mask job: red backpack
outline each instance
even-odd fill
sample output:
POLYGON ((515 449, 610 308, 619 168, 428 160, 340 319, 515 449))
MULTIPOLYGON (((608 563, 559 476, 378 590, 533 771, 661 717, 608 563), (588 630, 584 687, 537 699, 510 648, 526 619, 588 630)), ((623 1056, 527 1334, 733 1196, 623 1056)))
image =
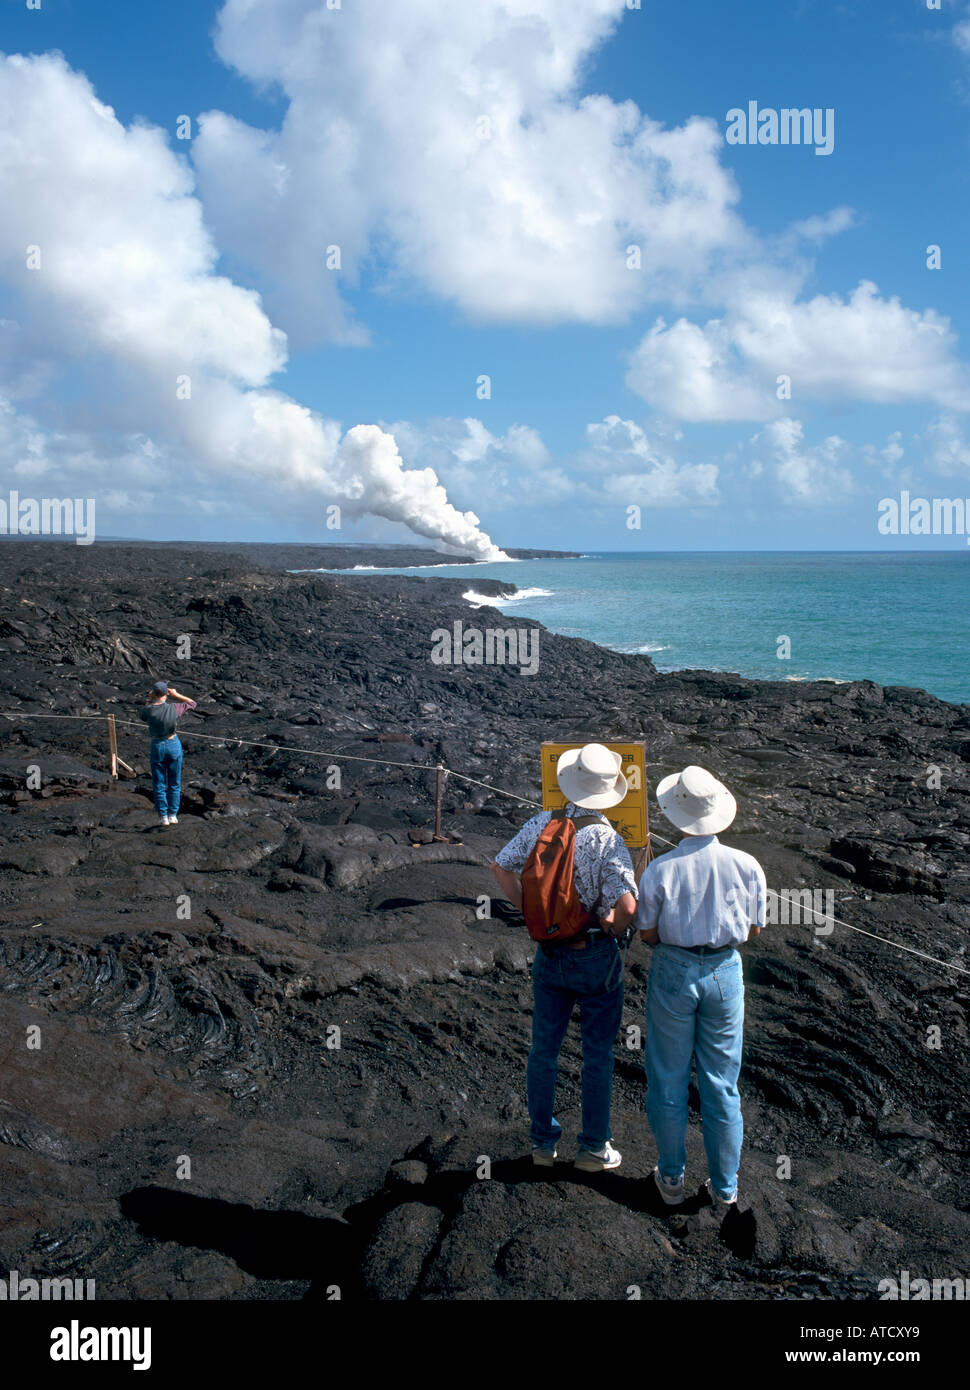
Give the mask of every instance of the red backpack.
POLYGON ((596 914, 586 910, 578 897, 574 883, 574 857, 576 828, 601 822, 598 815, 572 819, 563 811, 552 816, 542 831, 521 875, 523 903, 522 908, 529 934, 535 941, 561 943, 575 940, 598 922, 596 914))

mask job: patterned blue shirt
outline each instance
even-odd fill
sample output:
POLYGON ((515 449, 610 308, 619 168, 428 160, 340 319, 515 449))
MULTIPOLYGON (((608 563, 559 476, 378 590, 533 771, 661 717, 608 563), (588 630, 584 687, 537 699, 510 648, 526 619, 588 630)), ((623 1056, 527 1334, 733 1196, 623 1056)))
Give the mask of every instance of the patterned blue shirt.
POLYGON ((636 927, 641 931, 659 929, 660 942, 667 945, 724 947, 746 941, 752 925, 764 928, 766 917, 766 879, 760 864, 749 854, 720 844, 716 836, 685 836, 677 848, 651 861, 641 878, 636 927))
MULTIPOLYGON (((581 827, 576 832, 574 855, 574 881, 577 894, 584 908, 602 915, 609 911, 626 892, 636 895, 636 882, 631 859, 624 841, 601 812, 592 811, 568 803, 565 809, 572 818, 596 815, 600 823, 581 827)), ((541 833, 554 813, 546 810, 531 818, 496 856, 497 866, 520 875, 541 833)))

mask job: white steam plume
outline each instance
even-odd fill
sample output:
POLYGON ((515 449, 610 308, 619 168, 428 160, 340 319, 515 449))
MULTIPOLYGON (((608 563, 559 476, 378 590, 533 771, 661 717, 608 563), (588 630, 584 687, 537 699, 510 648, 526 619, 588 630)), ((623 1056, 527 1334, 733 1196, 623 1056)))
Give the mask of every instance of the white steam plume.
MULTIPOLYGON (((358 425, 341 437, 341 428, 265 385, 286 362, 286 338, 271 325, 256 294, 215 273, 218 252, 206 227, 187 163, 173 154, 162 131, 137 125, 127 129, 59 55, 0 57, 0 275, 10 293, 13 317, 0 319, 0 395, 29 400, 31 418, 54 417, 60 432, 71 431, 71 467, 87 455, 90 476, 97 476, 97 449, 79 447, 79 423, 98 420, 92 434, 104 448, 106 430, 119 439, 148 434, 154 454, 177 464, 177 474, 134 464, 132 478, 111 474, 112 487, 142 487, 155 476, 161 492, 224 475, 260 480, 270 501, 276 488, 318 498, 321 526, 326 504, 337 503, 352 517, 369 514, 403 524, 447 553, 471 554, 482 561, 506 558, 481 529, 476 515, 453 508, 432 469, 405 470, 393 437, 373 425, 358 425), (45 398, 48 381, 68 369, 84 374, 96 395, 73 408, 63 400, 45 398), (176 394, 179 380, 190 382, 190 397, 176 394), (4 367, 16 352, 16 374, 4 367)), ((15 473, 23 461, 11 455, 0 462, 15 473)), ((117 460, 126 449, 109 446, 117 460)))

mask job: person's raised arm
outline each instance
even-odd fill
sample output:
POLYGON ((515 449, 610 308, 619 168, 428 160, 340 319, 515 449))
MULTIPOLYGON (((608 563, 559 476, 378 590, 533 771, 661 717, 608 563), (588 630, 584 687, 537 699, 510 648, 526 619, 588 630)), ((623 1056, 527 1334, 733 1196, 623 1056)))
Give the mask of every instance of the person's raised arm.
POLYGON ((196 703, 190 697, 177 691, 173 686, 169 686, 167 692, 169 697, 178 702, 192 704, 196 703))

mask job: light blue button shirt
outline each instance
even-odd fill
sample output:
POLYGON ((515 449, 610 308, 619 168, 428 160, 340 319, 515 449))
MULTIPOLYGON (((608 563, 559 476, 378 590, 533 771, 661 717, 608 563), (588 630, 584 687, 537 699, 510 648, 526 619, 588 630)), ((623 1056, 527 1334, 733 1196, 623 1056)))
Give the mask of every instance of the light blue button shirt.
POLYGON ((651 861, 640 881, 637 917, 639 931, 659 929, 660 942, 671 945, 725 947, 746 941, 752 924, 764 928, 766 909, 766 877, 760 865, 750 854, 720 844, 716 836, 685 836, 677 848, 651 861))

